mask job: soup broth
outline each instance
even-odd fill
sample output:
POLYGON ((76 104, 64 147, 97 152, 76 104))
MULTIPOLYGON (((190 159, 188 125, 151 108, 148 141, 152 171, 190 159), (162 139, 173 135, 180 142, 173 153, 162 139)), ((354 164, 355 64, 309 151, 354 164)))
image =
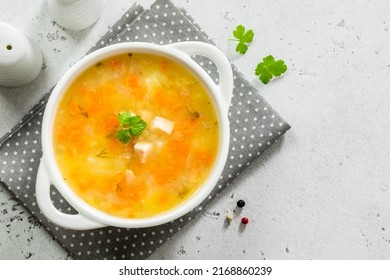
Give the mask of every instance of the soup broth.
POLYGON ((215 163, 219 140, 219 131, 216 113, 207 91, 194 75, 185 68, 173 61, 163 57, 141 53, 134 53, 115 56, 102 61, 86 70, 73 82, 60 101, 55 118, 53 129, 53 141, 56 160, 64 179, 77 195, 92 206, 113 216, 129 218, 147 218, 169 211, 182 203, 195 193, 199 187, 207 178, 215 163), (124 112, 129 112, 142 118, 146 123, 146 128, 140 136, 132 137, 127 145, 115 138, 119 128, 118 115, 124 112))

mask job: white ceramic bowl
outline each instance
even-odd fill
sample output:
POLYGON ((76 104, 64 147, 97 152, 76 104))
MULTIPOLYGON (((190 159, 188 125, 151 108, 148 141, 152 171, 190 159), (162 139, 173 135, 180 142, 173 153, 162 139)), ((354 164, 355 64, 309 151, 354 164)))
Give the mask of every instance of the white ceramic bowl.
POLYGON ((166 223, 184 215, 199 205, 210 193, 216 185, 225 165, 228 153, 230 133, 228 118, 228 110, 232 96, 233 82, 232 70, 229 62, 223 53, 213 46, 209 44, 198 42, 185 42, 162 46, 148 43, 124 43, 112 45, 93 52, 82 59, 66 72, 53 91, 46 106, 42 127, 42 143, 43 155, 38 172, 36 184, 36 195, 38 204, 43 214, 54 223, 65 228, 81 230, 112 226, 127 228, 139 228, 155 226, 161 224, 166 223), (80 74, 103 59, 120 54, 138 52, 159 55, 175 61, 190 70, 203 84, 207 90, 215 107, 219 125, 220 142, 216 162, 209 176, 203 185, 186 201, 172 210, 159 215, 148 218, 133 219, 116 217, 103 212, 92 207, 76 195, 63 179, 56 162, 53 148, 55 144, 52 136, 54 119, 58 105, 65 91, 80 74), (75 215, 62 213, 53 205, 50 195, 50 185, 54 185, 66 200, 79 212, 75 215), (219 82, 217 86, 210 77, 197 63, 192 60, 191 55, 199 55, 204 56, 212 60, 218 68, 219 82))

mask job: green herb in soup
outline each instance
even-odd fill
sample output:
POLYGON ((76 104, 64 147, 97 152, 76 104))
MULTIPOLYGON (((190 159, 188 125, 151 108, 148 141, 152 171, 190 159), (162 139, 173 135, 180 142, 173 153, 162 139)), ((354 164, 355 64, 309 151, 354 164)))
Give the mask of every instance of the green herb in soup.
POLYGON ((146 127, 147 125, 144 120, 143 120, 138 116, 136 116, 129 112, 125 112, 123 113, 119 113, 118 118, 120 125, 120 127, 117 132, 115 137, 125 144, 129 142, 132 137, 136 136, 140 136, 146 127))
POLYGON ((56 113, 53 133, 55 156, 62 174, 76 194, 92 206, 104 212, 118 217, 135 218, 144 218, 154 216, 170 210, 187 200, 207 178, 214 165, 218 148, 219 137, 217 117, 211 101, 205 89, 193 74, 183 67, 172 61, 162 57, 140 53, 133 53, 116 56, 102 61, 79 76, 68 89, 60 103, 56 113))

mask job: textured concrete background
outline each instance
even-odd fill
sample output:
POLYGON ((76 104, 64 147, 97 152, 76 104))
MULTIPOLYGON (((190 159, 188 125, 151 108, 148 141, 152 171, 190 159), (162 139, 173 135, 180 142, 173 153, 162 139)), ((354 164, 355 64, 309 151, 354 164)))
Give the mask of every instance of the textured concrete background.
MULTIPOLYGON (((389 129, 390 109, 390 37, 389 0, 359 0, 275 1, 252 0, 238 1, 172 0, 175 5, 186 9, 251 83, 255 85, 266 99, 293 127, 282 140, 256 161, 198 217, 152 255, 153 259, 390 259, 390 134, 389 129), (287 74, 267 85, 261 84, 253 74, 257 61, 269 54, 284 59, 289 68, 287 74), (239 23, 255 30, 255 38, 246 55, 240 57, 234 53, 234 44, 228 42, 232 31, 239 23), (238 198, 246 200, 247 204, 241 213, 251 219, 245 230, 240 229, 238 218, 228 227, 224 226, 225 213, 233 209, 238 198)), ((47 1, 0 0, 0 19, 28 33, 44 50, 47 70, 30 86, 11 90, 0 87, 0 136, 5 133, 58 81, 62 74, 90 48, 134 1, 116 0, 106 4, 102 17, 94 26, 82 32, 67 32, 52 23, 47 11, 47 1)), ((67 254, 35 221, 28 211, 17 203, 4 188, 0 188, 0 259, 67 259, 67 254)), ((145 8, 154 1, 139 1, 145 8)))

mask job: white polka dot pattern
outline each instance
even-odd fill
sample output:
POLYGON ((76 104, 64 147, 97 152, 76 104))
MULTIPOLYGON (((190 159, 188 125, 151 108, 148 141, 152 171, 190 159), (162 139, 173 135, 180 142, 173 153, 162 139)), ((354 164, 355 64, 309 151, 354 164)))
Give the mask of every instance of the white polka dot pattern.
MULTIPOLYGON (((289 125, 269 106, 257 92, 241 75, 233 66, 234 74, 234 92, 229 114, 231 129, 231 141, 228 160, 217 186, 204 202, 187 215, 167 224, 147 229, 128 229, 108 227, 101 229, 86 231, 73 231, 60 228, 49 221, 41 214, 36 202, 34 190, 37 170, 41 155, 40 133, 44 107, 47 101, 49 94, 45 96, 13 130, 0 140, 0 179, 15 195, 40 221, 75 259, 143 259, 149 256, 156 248, 169 239, 207 206, 208 202, 215 198, 233 179, 271 144, 289 129, 289 125)), ((190 19, 186 13, 177 9, 168 0, 159 0, 147 12, 139 5, 133 6, 102 38, 91 50, 95 50, 109 44, 127 41, 145 41, 160 44, 192 40, 211 42, 206 34, 190 19)), ((51 195, 53 202, 59 210, 69 214, 76 212, 52 186, 51 195)), ((206 70, 216 83, 218 83, 216 68, 212 62, 202 57, 193 58, 206 70)))

